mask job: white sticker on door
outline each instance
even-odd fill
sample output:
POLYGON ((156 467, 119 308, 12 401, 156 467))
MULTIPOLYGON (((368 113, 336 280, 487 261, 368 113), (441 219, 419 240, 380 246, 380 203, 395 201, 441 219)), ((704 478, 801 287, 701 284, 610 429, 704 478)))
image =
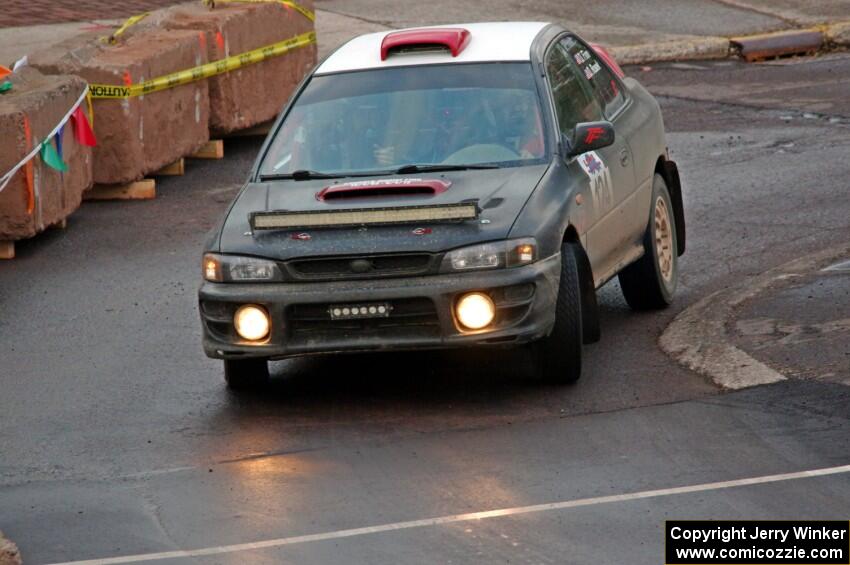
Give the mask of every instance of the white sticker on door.
POLYGON ((590 187, 595 211, 598 217, 613 207, 614 202, 613 185, 609 168, 595 151, 590 151, 578 157, 579 164, 590 179, 590 187))

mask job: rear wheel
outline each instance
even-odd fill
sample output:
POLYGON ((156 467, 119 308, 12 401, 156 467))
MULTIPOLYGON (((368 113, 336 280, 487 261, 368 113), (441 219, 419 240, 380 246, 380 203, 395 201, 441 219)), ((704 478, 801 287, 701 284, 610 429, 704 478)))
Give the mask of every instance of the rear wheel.
POLYGON ((226 383, 231 390, 247 390, 260 388, 266 384, 269 378, 268 363, 266 359, 240 359, 238 360, 224 360, 224 374, 226 383))
POLYGON ((561 272, 555 314, 555 325, 550 335, 531 344, 537 373, 543 380, 556 384, 567 384, 577 381, 581 375, 583 334, 582 329, 582 305, 579 260, 581 251, 575 243, 564 243, 561 252, 561 272))
POLYGON ((671 200, 666 183, 660 174, 654 176, 651 215, 643 240, 644 253, 643 257, 620 272, 618 278, 625 298, 630 307, 635 310, 648 310, 665 308, 671 304, 678 284, 678 258, 675 222, 671 200))

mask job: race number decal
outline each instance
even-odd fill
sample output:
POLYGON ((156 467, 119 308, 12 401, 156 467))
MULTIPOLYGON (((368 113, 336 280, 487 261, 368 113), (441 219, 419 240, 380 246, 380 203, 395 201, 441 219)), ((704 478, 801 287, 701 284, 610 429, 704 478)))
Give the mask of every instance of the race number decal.
POLYGON ((594 208, 599 217, 605 212, 613 207, 614 201, 613 185, 609 168, 599 157, 595 151, 590 151, 578 157, 579 164, 588 176, 590 181, 590 185, 594 208))
POLYGON ((592 79, 601 69, 600 64, 592 58, 590 53, 586 49, 582 49, 573 55, 575 61, 580 67, 588 80, 592 79))

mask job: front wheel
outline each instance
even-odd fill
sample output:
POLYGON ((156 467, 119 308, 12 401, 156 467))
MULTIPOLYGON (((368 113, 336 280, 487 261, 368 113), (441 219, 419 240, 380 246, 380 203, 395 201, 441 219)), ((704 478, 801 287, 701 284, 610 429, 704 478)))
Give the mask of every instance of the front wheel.
POLYGON ((581 376, 583 335, 582 324, 582 305, 579 257, 580 250, 577 244, 564 242, 561 252, 561 271, 555 313, 555 323, 551 334, 531 344, 537 373, 544 381, 556 384, 566 384, 575 382, 581 376))
POLYGON ((671 200, 666 183, 661 175, 655 174, 653 185, 651 216, 643 238, 644 255, 639 260, 625 268, 618 276, 623 295, 631 308, 635 310, 644 310, 663 309, 671 304, 678 284, 678 253, 675 222, 671 200))
POLYGON ((237 360, 224 360, 224 375, 226 383, 231 390, 248 390, 260 388, 266 384, 269 378, 268 363, 266 359, 239 359, 237 360))

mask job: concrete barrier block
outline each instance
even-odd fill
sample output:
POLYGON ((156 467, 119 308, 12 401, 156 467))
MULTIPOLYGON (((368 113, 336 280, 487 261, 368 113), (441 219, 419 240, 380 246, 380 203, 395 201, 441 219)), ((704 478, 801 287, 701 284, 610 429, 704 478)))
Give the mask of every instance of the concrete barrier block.
MULTIPOLYGON (((203 80, 142 96, 123 99, 95 99, 94 104, 95 122, 93 127, 99 143, 94 152, 94 182, 100 184, 115 184, 135 181, 195 151, 208 140, 209 102, 207 82, 203 80)), ((105 44, 92 34, 76 37, 30 57, 30 64, 47 73, 76 74, 91 84, 135 84, 174 72, 189 69, 207 62, 205 39, 200 33, 189 31, 169 31, 153 28, 141 28, 131 35, 126 33, 117 44, 105 44)))
MULTIPOLYGON (((83 192, 92 185, 92 149, 77 142, 72 125, 69 121, 62 133, 62 157, 68 168, 67 172, 61 173, 45 164, 39 155, 33 158, 28 166, 18 172, 0 194, 0 241, 11 241, 31 237, 49 226, 60 223, 79 207, 83 192), (27 181, 28 167, 32 185, 27 181)), ((85 87, 84 81, 74 76, 45 76, 31 68, 25 68, 9 76, 14 87, 0 97, 0 176, 10 170, 56 127, 80 97, 85 87)))
MULTIPOLYGON (((208 59, 214 61, 262 47, 314 30, 314 23, 293 9, 278 3, 221 4, 211 9, 197 1, 175 6, 155 12, 139 25, 156 26, 172 30, 192 30, 205 33, 208 59)), ((210 108, 210 130, 215 134, 222 134, 255 126, 276 116, 303 77, 316 63, 316 45, 313 44, 241 69, 209 78, 210 108)), ((314 3, 308 0, 300 3, 312 12, 314 3)))

